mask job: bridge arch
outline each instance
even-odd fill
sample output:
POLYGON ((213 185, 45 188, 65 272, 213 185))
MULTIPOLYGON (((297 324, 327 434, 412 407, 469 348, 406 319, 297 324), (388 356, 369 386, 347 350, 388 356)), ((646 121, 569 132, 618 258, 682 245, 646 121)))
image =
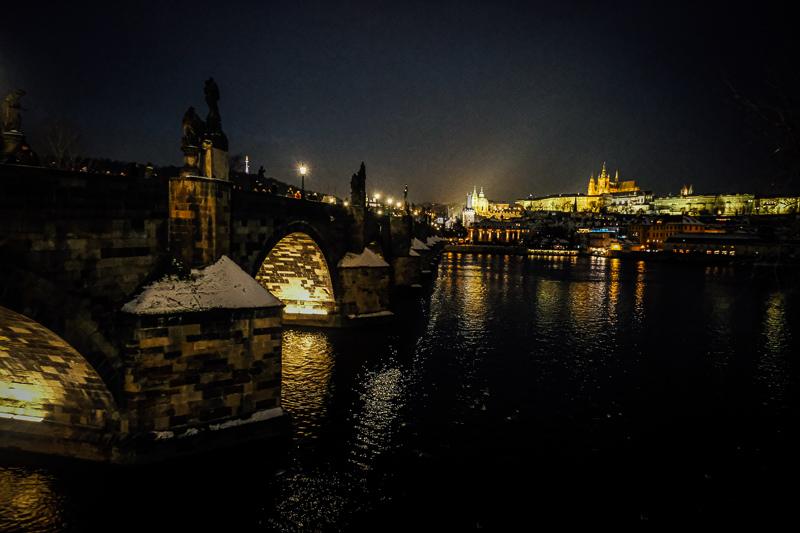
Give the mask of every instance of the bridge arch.
POLYGON ((101 328, 92 315, 76 298, 70 296, 54 284, 38 275, 5 262, 0 262, 0 306, 26 317, 57 336, 79 354, 98 374, 118 406, 122 404, 122 369, 124 364, 114 343, 110 342, 102 332, 101 328))
MULTIPOLYGON (((45 422, 54 434, 59 432, 57 426, 94 430, 106 434, 113 432, 119 419, 119 412, 110 391, 93 367, 71 346, 52 331, 31 319, 4 307, 0 307, 0 352, 4 353, 0 361, 0 420, 15 420, 27 422, 45 422)), ((37 429, 35 433, 43 433, 37 429)))
POLYGON ((268 241, 256 262, 257 270, 254 277, 263 286, 286 305, 284 315, 328 315, 337 312, 337 296, 340 292, 338 278, 332 274, 332 263, 335 267, 335 260, 326 249, 325 241, 315 227, 306 221, 295 220, 276 230, 268 241))

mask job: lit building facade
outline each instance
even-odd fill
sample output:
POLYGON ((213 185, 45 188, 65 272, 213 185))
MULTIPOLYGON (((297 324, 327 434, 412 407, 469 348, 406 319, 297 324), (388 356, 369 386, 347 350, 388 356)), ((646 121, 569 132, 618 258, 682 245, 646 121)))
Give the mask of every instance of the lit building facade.
MULTIPOLYGON (((697 215, 707 214, 728 216, 747 215, 759 215, 792 214, 798 213, 800 204, 800 196, 794 195, 785 196, 745 194, 700 195, 686 194, 676 197, 656 198, 652 200, 651 209, 654 213, 676 215, 680 214, 697 215)), ((692 190, 684 188, 684 192, 692 190)))
POLYGON ((527 233, 527 229, 523 227, 522 223, 517 220, 502 220, 493 218, 489 218, 474 223, 469 230, 469 237, 473 244, 514 245, 521 244, 527 233))
POLYGON ((666 217, 659 217, 645 216, 639 218, 627 226, 627 237, 637 243, 638 249, 642 250, 659 251, 663 248, 664 243, 672 236, 679 234, 701 233, 705 232, 705 224, 695 218, 688 216, 666 217))
POLYGON ((590 196, 579 194, 570 195, 566 194, 556 195, 538 198, 532 198, 515 201, 517 206, 530 211, 586 212, 613 212, 627 214, 645 214, 653 197, 651 192, 639 190, 590 196))

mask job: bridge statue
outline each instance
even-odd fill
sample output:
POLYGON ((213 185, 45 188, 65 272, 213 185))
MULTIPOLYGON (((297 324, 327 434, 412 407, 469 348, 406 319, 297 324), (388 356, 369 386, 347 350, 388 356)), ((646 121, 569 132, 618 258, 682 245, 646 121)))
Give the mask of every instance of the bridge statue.
POLYGON ((184 136, 182 144, 187 144, 193 146, 198 146, 201 138, 205 131, 205 123, 200 118, 193 107, 189 107, 183 118, 183 128, 184 136))
POLYGON ((219 89, 212 76, 205 83, 204 94, 205 92, 205 99, 209 108, 209 118, 214 117, 219 118, 219 111, 217 103, 219 100, 219 89))
POLYGON ((21 119, 19 111, 21 109, 20 100, 26 93, 25 91, 20 89, 8 95, 5 99, 2 105, 2 113, 3 123, 2 128, 3 132, 21 131, 21 119))
POLYGON ((358 173, 353 175, 351 179, 351 205, 356 206, 363 206, 366 198, 366 175, 364 162, 362 162, 358 173))
MULTIPOLYGON (((21 155, 23 151, 23 146, 25 142, 24 135, 21 130, 21 119, 19 110, 23 109, 20 104, 21 97, 25 95, 25 91, 20 89, 8 95, 5 99, 2 104, 2 142, 0 154, 0 163, 10 163, 12 164, 21 162, 21 155)), ((30 150, 25 152, 30 156, 30 150)))
POLYGON ((181 144, 181 148, 184 154, 184 165, 180 173, 181 177, 191 176, 212 178, 227 181, 229 176, 228 140, 222 129, 218 106, 219 96, 219 89, 213 77, 206 80, 204 88, 205 101, 210 109, 205 123, 200 118, 193 107, 189 107, 183 117, 182 125, 184 134, 181 144))

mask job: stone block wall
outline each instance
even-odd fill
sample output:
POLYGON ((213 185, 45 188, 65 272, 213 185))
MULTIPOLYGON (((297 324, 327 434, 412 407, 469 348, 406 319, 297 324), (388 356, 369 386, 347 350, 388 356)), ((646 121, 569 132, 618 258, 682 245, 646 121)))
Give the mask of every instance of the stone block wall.
POLYGON ((0 165, 0 261, 7 261, 16 267, 40 276, 77 299, 96 316, 111 312, 129 296, 157 263, 159 257, 166 249, 167 191, 166 182, 135 177, 104 175, 31 167, 0 165))
POLYGON ((171 431, 179 434, 189 429, 236 420, 246 419, 258 412, 280 407, 282 320, 280 307, 256 309, 226 309, 161 316, 143 315, 131 316, 129 327, 130 337, 123 354, 126 361, 120 431, 134 435, 154 431, 171 431))
POLYGON ((406 287, 420 283, 421 269, 421 257, 417 256, 408 256, 404 257, 397 257, 393 258, 391 263, 394 276, 392 282, 394 287, 406 287))
POLYGON ((192 176, 170 178, 169 187, 169 245, 172 252, 177 255, 190 267, 200 267, 212 264, 223 255, 230 255, 231 182, 192 176))
POLYGON ((250 191, 232 190, 232 229, 230 257, 246 272, 255 276, 260 265, 255 265, 268 251, 265 247, 275 245, 276 241, 292 232, 299 231, 304 232, 325 243, 327 253, 335 264, 348 251, 360 251, 364 248, 348 249, 349 233, 349 218, 344 207, 327 203, 296 199, 250 191))
POLYGON ((355 316, 387 312, 389 308, 390 271, 388 266, 384 267, 368 267, 338 268, 342 288, 341 305, 342 313, 347 316, 355 316))

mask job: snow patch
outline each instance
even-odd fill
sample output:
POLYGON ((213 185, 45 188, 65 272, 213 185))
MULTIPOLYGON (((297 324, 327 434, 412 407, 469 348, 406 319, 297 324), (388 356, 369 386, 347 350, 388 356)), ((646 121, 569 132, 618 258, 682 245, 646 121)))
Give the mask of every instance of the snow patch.
POLYGON ((283 415, 283 409, 278 407, 254 413, 250 418, 244 420, 238 419, 225 422, 220 424, 210 425, 209 428, 213 431, 259 422, 283 415))
MULTIPOLYGON (((220 424, 212 424, 207 427, 212 431, 215 431, 257 422, 261 422, 269 419, 278 417, 283 415, 283 411, 281 407, 276 407, 255 413, 249 418, 244 420, 240 419, 228 421, 220 424)), ((153 431, 156 440, 165 440, 175 438, 174 432, 170 431, 153 431)), ((204 428, 191 428, 176 437, 179 439, 196 435, 204 431, 204 428)))
POLYGON ((193 269, 188 279, 181 279, 174 275, 167 276, 147 286, 144 291, 122 307, 124 312, 140 315, 199 311, 211 309, 256 308, 282 306, 280 301, 226 256, 222 256, 215 264, 201 269, 193 269))
POLYGON ((342 268, 355 267, 387 267, 390 265, 373 252, 366 248, 361 254, 352 253, 348 253, 338 262, 338 267, 342 268))
POLYGON ((418 239, 414 238, 411 244, 411 248, 417 250, 429 250, 430 248, 423 243, 418 239))
POLYGON ((380 312, 371 313, 356 315, 347 315, 351 319, 355 319, 368 318, 386 316, 393 316, 393 313, 390 311, 382 311, 380 312))

